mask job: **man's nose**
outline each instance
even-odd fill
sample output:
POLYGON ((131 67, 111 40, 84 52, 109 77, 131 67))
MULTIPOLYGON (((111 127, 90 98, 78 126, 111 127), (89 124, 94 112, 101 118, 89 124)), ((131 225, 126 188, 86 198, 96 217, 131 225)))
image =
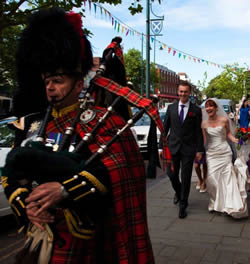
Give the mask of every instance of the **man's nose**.
POLYGON ((49 90, 53 90, 53 82, 52 81, 48 81, 50 82, 46 83, 46 89, 49 90))

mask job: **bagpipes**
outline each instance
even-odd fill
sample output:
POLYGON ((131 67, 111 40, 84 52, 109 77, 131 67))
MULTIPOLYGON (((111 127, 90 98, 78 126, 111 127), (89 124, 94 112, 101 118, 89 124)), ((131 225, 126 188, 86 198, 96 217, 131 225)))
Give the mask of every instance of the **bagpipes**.
MULTIPOLYGON (((140 119, 145 112, 150 116, 152 121, 151 128, 155 122, 163 135, 164 132, 155 101, 142 97, 128 87, 120 85, 105 76, 113 72, 110 68, 113 59, 117 65, 122 58, 120 43, 122 38, 116 37, 104 52, 102 62, 97 72, 83 98, 79 99, 80 105, 78 112, 69 127, 67 128, 56 153, 50 148, 44 146, 47 125, 50 119, 51 113, 53 106, 53 101, 48 107, 43 121, 41 125, 35 141, 30 143, 31 147, 18 147, 9 154, 6 163, 6 169, 11 171, 7 174, 14 175, 19 180, 25 179, 29 181, 35 181, 39 184, 50 181, 55 181, 60 177, 61 179, 86 168, 100 155, 110 147, 117 139, 121 133, 130 127, 140 119), (135 115, 128 119, 126 125, 121 129, 117 133, 111 140, 104 145, 100 146, 96 153, 92 154, 87 160, 83 161, 79 154, 85 149, 89 141, 94 138, 96 131, 103 125, 105 121, 117 106, 124 105, 125 100, 137 107, 141 108, 135 115), (89 134, 88 132, 76 146, 72 153, 68 151, 76 127, 83 112, 92 107, 93 103, 92 94, 95 93, 98 98, 97 91, 103 92, 104 90, 113 96, 111 105, 107 107, 107 112, 98 121, 89 134), (27 164, 27 159, 35 170, 34 172, 27 164), (98 86, 105 89, 97 89, 98 86)), ((156 133, 150 133, 150 140, 149 144, 155 148, 156 140, 156 133)), ((122 107, 123 111, 121 115, 128 118, 127 107, 122 107)), ((123 79, 120 83, 124 83, 123 79)))
MULTIPOLYGON (((122 133, 140 119, 145 112, 151 116, 152 124, 156 123, 161 132, 164 134, 164 129, 159 117, 156 102, 139 95, 128 87, 124 85, 125 77, 120 84, 108 78, 115 73, 112 70, 112 61, 115 61, 116 66, 122 63, 122 56, 120 44, 122 38, 115 38, 105 51, 101 64, 90 84, 83 98, 79 98, 79 109, 72 122, 66 129, 58 148, 56 152, 50 147, 45 146, 46 130, 50 119, 53 106, 53 101, 48 107, 46 113, 35 140, 30 142, 24 147, 15 147, 9 154, 6 160, 5 170, 8 176, 22 185, 31 185, 33 181, 41 184, 47 182, 56 181, 60 178, 60 182, 70 178, 84 170, 89 171, 91 167, 99 171, 98 175, 105 175, 105 170, 107 170, 98 157, 104 153, 120 136, 122 133), (93 107, 92 94, 95 94, 96 100, 105 94, 111 103, 104 115, 97 122, 90 133, 86 133, 75 147, 73 151, 69 152, 70 145, 81 116, 84 112, 93 107), (105 145, 101 145, 97 151, 92 154, 88 148, 88 145, 95 136, 97 132, 103 125, 114 109, 124 117, 126 123, 105 145), (135 115, 129 118, 126 101, 140 109, 135 115), (119 108, 122 104, 122 113, 120 113, 119 108)), ((44 233, 36 229, 32 232, 33 225, 29 232, 33 234, 28 241, 24 250, 20 253, 22 257, 27 263, 31 263, 41 257, 41 248, 47 247, 49 231, 44 239, 44 233)), ((60 242, 55 229, 50 225, 52 231, 55 238, 60 242)), ((151 133, 151 142, 157 145, 155 132, 155 141, 153 137, 151 133)), ((116 77, 112 76, 114 80, 122 79, 122 76, 116 77)))

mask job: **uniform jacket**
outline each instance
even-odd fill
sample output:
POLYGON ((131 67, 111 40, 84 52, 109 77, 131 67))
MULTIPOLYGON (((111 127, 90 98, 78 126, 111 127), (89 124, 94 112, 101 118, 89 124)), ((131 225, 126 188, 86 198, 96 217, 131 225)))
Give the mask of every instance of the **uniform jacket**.
MULTIPOLYGON (((124 263, 139 264, 154 263, 152 248, 149 237, 146 212, 146 181, 144 163, 133 135, 130 130, 126 130, 119 138, 116 142, 111 145, 108 150, 103 153, 101 160, 106 168, 103 173, 95 168, 90 166, 85 170, 88 172, 80 172, 77 179, 71 175, 66 179, 61 180, 61 182, 69 193, 69 199, 62 215, 60 212, 57 219, 65 219, 56 226, 58 234, 66 240, 65 247, 68 253, 66 255, 62 253, 62 250, 55 245, 51 263, 57 263, 57 259, 64 259, 64 263, 110 263, 108 264, 124 263), (81 222, 87 214, 93 221, 93 226, 86 231, 85 225, 81 230, 81 222), (95 187, 95 192, 90 191, 95 187), (81 184, 84 180, 85 184, 81 184)), ((118 116, 113 114, 97 132, 88 145, 90 152, 95 153, 99 147, 114 137, 118 130, 125 125, 125 121, 118 116)), ((52 120, 47 127, 47 136, 51 133, 63 133, 65 129, 71 122, 76 114, 76 111, 70 111, 62 114, 52 120)), ((78 137, 82 138, 91 131, 101 116, 105 113, 105 109, 101 108, 95 108, 96 116, 92 121, 85 123, 79 122, 76 129, 78 137)), ((15 197, 20 194, 15 190, 10 196, 15 197)), ((11 185, 7 178, 5 180, 6 186, 11 185)), ((29 190, 26 190, 24 198, 25 199, 29 190)), ((25 215, 25 210, 18 212, 25 215)))

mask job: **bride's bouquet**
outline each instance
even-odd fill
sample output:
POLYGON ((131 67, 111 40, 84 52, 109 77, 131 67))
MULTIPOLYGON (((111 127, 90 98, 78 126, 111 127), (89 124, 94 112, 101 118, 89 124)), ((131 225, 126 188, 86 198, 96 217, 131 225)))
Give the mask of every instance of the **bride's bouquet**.
POLYGON ((235 137, 239 139, 239 142, 237 146, 237 148, 239 151, 244 142, 246 142, 248 138, 248 134, 247 129, 243 128, 237 127, 236 126, 235 137))

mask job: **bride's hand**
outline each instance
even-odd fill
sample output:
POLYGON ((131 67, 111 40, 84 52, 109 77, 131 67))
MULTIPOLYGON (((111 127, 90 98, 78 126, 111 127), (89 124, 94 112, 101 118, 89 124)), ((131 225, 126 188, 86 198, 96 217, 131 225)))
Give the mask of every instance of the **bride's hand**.
POLYGON ((234 138, 233 142, 237 144, 239 143, 239 139, 238 138, 234 138))

